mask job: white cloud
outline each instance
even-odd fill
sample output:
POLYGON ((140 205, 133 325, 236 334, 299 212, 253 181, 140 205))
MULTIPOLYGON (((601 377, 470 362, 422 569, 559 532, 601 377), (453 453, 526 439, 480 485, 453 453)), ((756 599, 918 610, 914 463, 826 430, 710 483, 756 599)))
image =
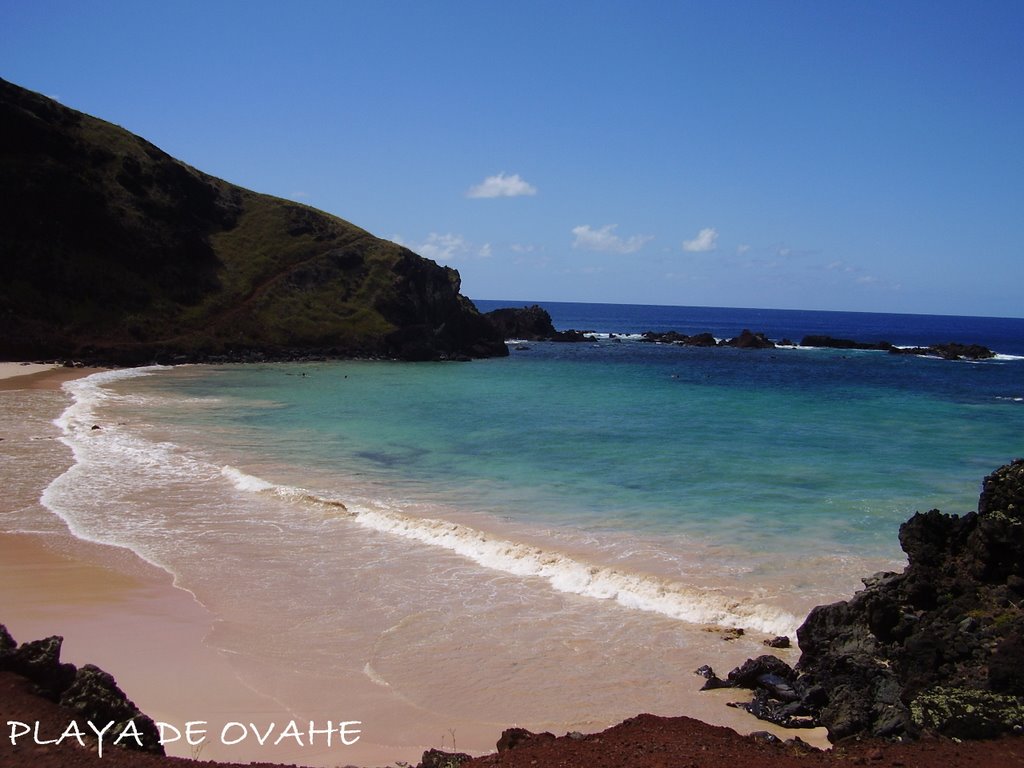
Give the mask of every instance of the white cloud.
POLYGON ((422 256, 439 263, 446 263, 454 257, 467 252, 471 247, 464 238, 460 235, 450 233, 442 234, 431 232, 423 243, 411 244, 401 243, 422 256))
POLYGON ((649 241, 654 237, 649 235, 636 235, 624 239, 613 233, 617 225, 612 224, 596 230, 587 225, 576 226, 572 230, 574 237, 573 247, 588 250, 626 254, 638 251, 649 241))
POLYGON ((441 264, 450 264, 455 261, 477 258, 490 258, 494 255, 492 243, 488 242, 478 245, 468 240, 462 234, 432 232, 421 242, 411 242, 396 234, 389 237, 392 242, 407 248, 424 257, 441 264))
POLYGON ((694 239, 683 242, 683 250, 689 252, 707 252, 715 250, 718 233, 714 228, 703 228, 694 239))
POLYGON ((511 197, 535 195, 537 191, 535 187, 525 181, 517 174, 506 176, 503 172, 493 176, 488 177, 481 183, 472 187, 467 191, 466 196, 470 198, 484 198, 511 197))

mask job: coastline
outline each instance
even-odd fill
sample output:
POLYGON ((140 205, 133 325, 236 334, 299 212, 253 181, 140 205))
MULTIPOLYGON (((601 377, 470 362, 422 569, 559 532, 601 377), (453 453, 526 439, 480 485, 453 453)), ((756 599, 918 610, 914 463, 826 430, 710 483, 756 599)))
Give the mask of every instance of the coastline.
MULTIPOLYGON (((181 724, 186 720, 269 722, 298 716, 241 684, 224 652, 212 649, 206 642, 213 618, 189 593, 174 587, 167 573, 142 561, 128 550, 80 540, 64 532, 8 533, 0 535, 0 580, 5 586, 1 619, 20 642, 57 634, 67 637, 64 658, 74 664, 94 663, 111 673, 140 708, 156 720, 181 724)), ((408 752, 409 739, 403 740, 404 753, 366 739, 362 745, 317 755, 310 749, 275 750, 254 745, 250 752, 237 748, 219 752, 212 741, 198 756, 203 760, 289 762, 310 765, 383 765, 400 758, 413 763, 418 756, 408 752)), ((31 439, 57 444, 51 419, 59 413, 60 383, 70 377, 88 375, 92 370, 43 370, 13 376, 6 391, 21 391, 24 397, 49 397, 45 404, 50 410, 28 429, 48 429, 45 441, 38 433, 31 439)), ((428 712, 411 710, 404 713, 406 723, 390 713, 386 723, 389 730, 422 733, 428 712)), ((490 747, 502 729, 515 723, 494 724, 494 735, 458 733, 460 748, 471 738, 490 747)), ((702 704, 726 714, 725 701, 736 697, 726 692, 700 694, 702 704)), ((48 473, 35 476, 31 503, 38 503, 39 492, 61 470, 57 465, 48 473)), ((734 727, 737 741, 744 743, 738 733, 773 729, 744 715, 735 716, 750 728, 734 727)), ((354 685, 335 695, 339 701, 361 701, 362 691, 354 685)), ((713 728, 719 717, 698 718, 687 728, 713 728)), ((169 744, 169 755, 194 757, 195 751, 169 744)), ((7 453, 10 419, 3 418, 2 447, 7 453)), ((683 689, 679 710, 693 716, 683 689)), ((63 467, 71 464, 64 450, 63 467)), ((364 714, 337 711, 331 715, 364 714)), ((782 738, 792 738, 793 732, 782 732, 782 738)), ((805 731, 797 734, 810 742, 805 731)), ((273 631, 273 619, 265 623, 273 631)), ((463 629, 471 636, 471 624, 463 629)), ((469 750, 481 754, 479 746, 469 750)))
MULTIPOLYGON (((71 465, 70 452, 55 439, 60 435, 52 421, 68 403, 60 387, 65 381, 90 375, 101 369, 23 366, 8 363, 0 366, 0 398, 18 398, 23 403, 39 402, 30 420, 4 409, 0 421, 0 448, 15 460, 6 464, 20 475, 21 493, 7 504, 33 506, 52 523, 47 531, 0 532, 0 581, 4 585, 0 619, 20 643, 54 635, 64 636, 63 659, 77 665, 92 663, 111 673, 142 711, 155 720, 179 725, 189 720, 208 720, 211 724, 235 721, 265 723, 293 718, 365 719, 368 728, 358 744, 317 753, 314 749, 241 745, 228 748, 208 742, 199 757, 222 761, 271 761, 318 765, 354 764, 381 765, 403 760, 414 762, 425 748, 442 747, 448 721, 415 705, 396 703, 388 689, 362 676, 344 679, 342 695, 331 691, 325 680, 287 680, 288 687, 306 686, 315 689, 313 711, 298 713, 244 683, 226 653, 208 643, 216 618, 187 591, 174 587, 171 575, 125 549, 75 538, 58 518, 40 506, 39 497, 48 484, 71 465), (52 454, 47 463, 28 462, 18 471, 18 459, 42 446, 52 454)), ((728 693, 705 693, 680 708, 687 713, 746 732, 763 730, 766 725, 725 706, 728 693)), ((458 742, 475 754, 487 754, 507 723, 465 723, 458 724, 458 742)), ((195 751, 184 744, 168 744, 168 755, 191 758, 195 751)), ((823 733, 801 735, 820 746, 827 746, 823 733)), ((275 670, 266 667, 261 675, 279 684, 275 670)), ((692 688, 694 697, 701 680, 693 675, 692 688)))
MULTIPOLYGON (((63 637, 62 659, 75 665, 94 664, 111 673, 137 706, 151 718, 183 728, 186 721, 206 719, 211 725, 237 721, 269 722, 287 715, 278 703, 244 685, 223 654, 205 643, 215 618, 190 593, 173 585, 171 575, 139 558, 128 549, 78 539, 61 522, 44 531, 18 532, 0 528, 0 621, 20 643, 56 635, 63 637)), ((18 487, 0 505, 0 517, 24 505, 38 506, 40 516, 54 518, 37 501, 45 486, 72 463, 66 448, 46 474, 38 474, 39 462, 27 453, 44 445, 52 454, 58 433, 51 420, 60 414, 52 408, 64 382, 96 373, 98 369, 1 363, 0 368, 0 405, 9 397, 48 398, 42 407, 51 411, 27 420, 14 409, 0 407, 0 448, 6 460, 0 466, 0 480, 9 472, 18 476, 18 487)), ((167 755, 225 761, 271 761, 317 765, 392 763, 399 756, 394 749, 368 742, 324 751, 287 744, 223 747, 211 741, 198 753, 182 741, 166 745, 167 755)))

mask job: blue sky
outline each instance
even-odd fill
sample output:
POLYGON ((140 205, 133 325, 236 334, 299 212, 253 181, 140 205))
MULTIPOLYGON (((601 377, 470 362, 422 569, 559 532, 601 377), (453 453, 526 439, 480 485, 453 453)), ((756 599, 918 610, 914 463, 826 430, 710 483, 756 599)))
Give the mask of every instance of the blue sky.
POLYGON ((131 130, 193 166, 248 188, 308 203, 460 270, 464 292, 471 298, 793 308, 1022 316, 1024 308, 1024 2, 867 1, 653 2, 289 2, 69 2, 0 0, 0 76, 131 130))

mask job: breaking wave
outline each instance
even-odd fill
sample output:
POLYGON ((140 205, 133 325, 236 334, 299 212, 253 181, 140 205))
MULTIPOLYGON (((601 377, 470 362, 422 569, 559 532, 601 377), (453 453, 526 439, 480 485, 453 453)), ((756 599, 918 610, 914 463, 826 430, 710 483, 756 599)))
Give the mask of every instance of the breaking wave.
POLYGON ((543 578, 554 590, 604 600, 611 600, 627 608, 652 612, 689 623, 755 630, 769 634, 792 634, 800 621, 793 614, 773 606, 741 600, 714 592, 693 589, 684 584, 651 575, 626 571, 604 565, 588 563, 561 552, 501 538, 459 523, 410 515, 384 504, 373 508, 361 505, 345 505, 342 501, 318 496, 304 489, 275 484, 226 465, 221 473, 241 491, 270 494, 286 500, 332 508, 360 526, 454 552, 484 567, 522 577, 543 578))

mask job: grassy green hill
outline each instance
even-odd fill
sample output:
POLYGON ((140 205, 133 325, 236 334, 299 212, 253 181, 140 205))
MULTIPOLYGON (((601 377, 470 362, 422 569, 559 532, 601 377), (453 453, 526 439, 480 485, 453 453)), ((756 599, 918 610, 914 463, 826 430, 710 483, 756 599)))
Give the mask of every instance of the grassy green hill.
POLYGON ((501 336, 461 293, 459 275, 339 218, 299 204, 246 190, 188 167, 136 135, 0 79, 0 323, 0 359, 78 358, 128 364, 162 360, 250 359, 254 356, 284 359, 314 355, 427 359, 475 357, 508 354, 501 336))

